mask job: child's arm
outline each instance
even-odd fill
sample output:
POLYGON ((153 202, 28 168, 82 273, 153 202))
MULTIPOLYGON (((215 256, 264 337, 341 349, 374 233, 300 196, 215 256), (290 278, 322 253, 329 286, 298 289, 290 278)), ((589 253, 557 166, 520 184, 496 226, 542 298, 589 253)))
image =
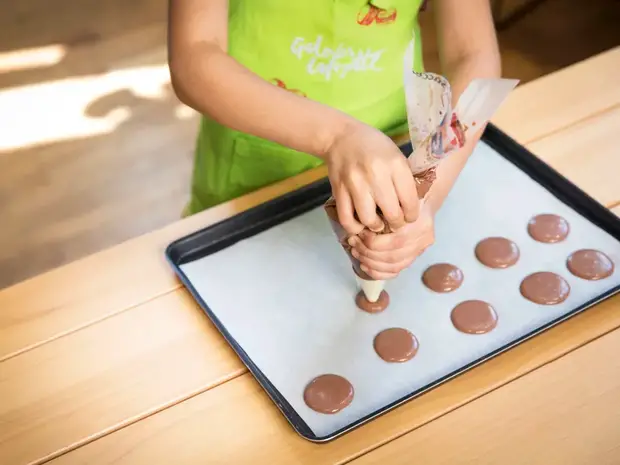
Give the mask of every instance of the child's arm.
POLYGON ((408 173, 406 161, 396 146, 387 136, 335 109, 287 91, 265 81, 243 66, 227 54, 228 0, 169 0, 169 63, 173 88, 182 102, 226 126, 239 131, 257 136, 318 157, 327 162, 330 180, 337 201, 340 221, 350 234, 357 234, 365 225, 376 231, 384 226, 375 211, 378 205, 392 226, 398 227, 417 216, 418 203, 413 181, 408 173), (357 212, 360 222, 354 220, 353 211, 357 212))
MULTIPOLYGON (((501 76, 501 61, 489 0, 435 0, 434 7, 442 74, 448 78, 453 94, 453 107, 457 103, 459 96, 474 78, 493 78, 501 76)), ((429 200, 434 211, 439 209, 463 168, 479 139, 484 128, 480 128, 475 137, 470 138, 463 147, 440 164, 437 170, 437 179, 431 189, 429 200)))
POLYGON ((350 118, 336 110, 296 95, 265 81, 227 55, 227 34, 228 8, 226 0, 171 0, 169 4, 169 61, 173 88, 183 103, 233 129, 268 139, 294 149, 324 158, 337 133, 345 130, 350 118))

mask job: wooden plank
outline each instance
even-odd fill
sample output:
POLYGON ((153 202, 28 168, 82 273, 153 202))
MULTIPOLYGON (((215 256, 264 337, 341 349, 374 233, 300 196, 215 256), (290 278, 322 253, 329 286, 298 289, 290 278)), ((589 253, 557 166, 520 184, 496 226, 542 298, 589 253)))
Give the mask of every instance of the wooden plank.
MULTIPOLYGON (((178 465, 201 463, 267 464, 339 464, 355 458, 482 396, 581 346, 620 324, 620 298, 613 298, 511 350, 350 433, 334 441, 321 445, 314 444, 298 437, 251 376, 247 374, 66 454, 50 463, 54 465, 79 465, 174 463, 178 465)), ((615 357, 617 352, 600 354, 603 358, 615 357)), ((599 378, 591 378, 592 383, 602 382, 599 378)))
POLYGON ((478 465, 511 464, 543 465, 550 464, 580 464, 615 465, 620 462, 620 357, 620 329, 611 333, 520 379, 373 451, 351 463, 357 465, 410 464, 414 456, 416 462, 428 465, 445 465, 459 463, 469 463, 478 465))
POLYGON ((216 222, 321 178, 325 175, 324 169, 317 169, 190 217, 155 232, 145 235, 11 287, 0 292, 0 360, 6 359, 40 344, 67 334, 114 314, 181 287, 164 256, 165 247, 174 239, 216 222))
POLYGON ((245 371, 242 364, 186 291, 180 289, 41 347, 0 363, 0 425, 8 426, 0 429, 0 464, 26 464, 119 428, 126 424, 239 375, 245 371))
POLYGON ((563 69, 549 74, 517 88, 500 108, 492 121, 522 144, 528 143, 574 124, 578 120, 583 120, 607 110, 620 102, 620 88, 617 84, 617 71, 620 67, 620 46, 619 46, 563 69))
POLYGON ((620 202, 620 190, 616 185, 620 175, 620 142, 617 137, 617 133, 620 127, 620 104, 613 108, 535 142, 528 144, 528 148, 559 172, 571 180, 579 187, 603 204, 608 206, 615 205, 620 202), (563 139, 564 143, 559 142, 563 139))

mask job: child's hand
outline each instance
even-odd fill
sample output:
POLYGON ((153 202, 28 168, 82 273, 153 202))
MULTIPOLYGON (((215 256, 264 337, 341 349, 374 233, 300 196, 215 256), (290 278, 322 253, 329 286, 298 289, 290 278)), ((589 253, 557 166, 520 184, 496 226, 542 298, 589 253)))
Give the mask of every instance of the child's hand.
POLYGON ((430 205, 422 204, 420 214, 415 222, 407 224, 393 233, 379 235, 365 231, 358 237, 351 237, 352 255, 360 261, 362 270, 372 278, 383 280, 394 278, 403 270, 407 268, 424 250, 434 243, 434 220, 430 205))
POLYGON ((391 228, 395 230, 417 219, 419 204, 414 180, 406 159, 391 139, 378 130, 362 123, 355 122, 334 139, 326 157, 333 194, 336 200, 339 221, 348 233, 354 235, 359 233, 366 227, 373 231, 381 231, 385 225, 377 214, 378 207, 391 228))

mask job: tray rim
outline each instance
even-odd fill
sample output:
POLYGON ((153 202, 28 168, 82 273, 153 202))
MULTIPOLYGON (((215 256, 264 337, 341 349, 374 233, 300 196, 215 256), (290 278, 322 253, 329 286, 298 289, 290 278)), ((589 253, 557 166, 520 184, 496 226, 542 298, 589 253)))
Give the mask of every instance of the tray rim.
MULTIPOLYGON (((329 180, 325 177, 172 241, 165 249, 165 257, 177 276, 236 354, 292 427, 301 437, 315 443, 329 442, 347 433, 489 360, 573 317, 620 292, 620 284, 561 316, 485 355, 363 417, 340 429, 321 437, 315 435, 309 427, 252 360, 204 301, 180 267, 184 264, 214 253, 245 238, 250 237, 319 206, 330 196, 331 192, 329 180), (206 233, 215 236, 219 233, 224 233, 215 239, 192 250, 193 245, 201 240, 206 233), (230 225, 240 222, 243 226, 230 232, 230 225), (189 252, 181 252, 186 248, 190 248, 189 252)), ((546 163, 490 122, 480 139, 570 208, 620 241, 620 218, 546 163)), ((408 156, 412 152, 411 142, 399 146, 404 155, 408 156)))

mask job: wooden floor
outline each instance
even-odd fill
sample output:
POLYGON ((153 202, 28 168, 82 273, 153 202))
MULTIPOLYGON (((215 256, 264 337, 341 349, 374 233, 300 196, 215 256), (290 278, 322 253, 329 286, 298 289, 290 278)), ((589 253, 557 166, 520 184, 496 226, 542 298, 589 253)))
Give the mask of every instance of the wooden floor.
MULTIPOLYGON (((0 17, 0 246, 0 288, 17 282, 177 220, 187 198, 198 116, 177 101, 169 85, 165 45, 166 23, 166 2, 162 0, 23 0, 4 3, 0 17)), ((505 76, 527 81, 583 59, 620 43, 620 1, 601 0, 585 3, 581 0, 548 0, 534 12, 500 34, 505 76)), ((431 13, 425 13, 422 19, 427 67, 437 70, 431 13)))

